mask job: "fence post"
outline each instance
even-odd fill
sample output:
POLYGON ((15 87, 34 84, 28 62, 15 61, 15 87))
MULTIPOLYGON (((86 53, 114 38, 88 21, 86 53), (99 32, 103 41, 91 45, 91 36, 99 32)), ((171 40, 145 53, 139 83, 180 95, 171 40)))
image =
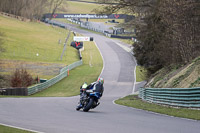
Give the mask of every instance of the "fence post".
POLYGON ((66 49, 68 38, 69 40, 70 34, 72 32, 69 31, 68 35, 65 41, 63 51, 61 55, 61 61, 62 59, 62 58, 66 49))

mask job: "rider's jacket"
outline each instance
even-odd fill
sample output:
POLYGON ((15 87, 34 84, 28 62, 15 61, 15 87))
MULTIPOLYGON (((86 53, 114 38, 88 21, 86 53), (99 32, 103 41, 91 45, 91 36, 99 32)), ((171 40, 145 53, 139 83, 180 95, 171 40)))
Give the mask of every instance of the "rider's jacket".
POLYGON ((80 92, 82 95, 83 89, 87 89, 86 90, 91 88, 94 87, 95 87, 96 90, 100 90, 101 94, 103 94, 104 89, 103 84, 102 84, 98 82, 94 82, 92 83, 86 87, 86 83, 83 84, 80 88, 80 92))

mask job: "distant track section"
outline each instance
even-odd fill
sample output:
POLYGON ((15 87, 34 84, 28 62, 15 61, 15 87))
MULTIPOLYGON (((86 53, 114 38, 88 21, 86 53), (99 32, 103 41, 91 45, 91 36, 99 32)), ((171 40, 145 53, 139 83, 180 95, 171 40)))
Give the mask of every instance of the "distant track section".
POLYGON ((95 19, 126 19, 124 20, 128 19, 129 20, 134 18, 135 17, 131 15, 121 14, 53 14, 53 15, 50 13, 46 13, 48 14, 44 14, 43 17, 44 19, 49 18, 77 18, 84 19, 82 18, 95 19))

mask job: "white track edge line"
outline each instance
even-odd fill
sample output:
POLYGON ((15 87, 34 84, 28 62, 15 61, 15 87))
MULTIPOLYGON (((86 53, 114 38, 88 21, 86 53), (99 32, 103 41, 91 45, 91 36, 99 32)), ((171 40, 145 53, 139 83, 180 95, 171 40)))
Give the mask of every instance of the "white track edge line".
POLYGON ((100 78, 104 70, 105 66, 105 61, 103 56, 96 42, 94 41, 95 44, 102 58, 103 62, 103 67, 101 72, 99 76, 100 78))
MULTIPOLYGON (((117 104, 114 102, 119 99, 116 99, 116 100, 113 100, 112 102, 114 105, 126 107, 137 110, 138 110, 142 111, 140 110, 144 111, 154 114, 158 115, 171 117, 174 118, 179 118, 185 120, 191 121, 195 121, 195 122, 199 120, 188 119, 186 118, 172 116, 164 114, 154 112, 146 110, 136 108, 132 107, 130 107, 123 105, 117 104)), ((134 57, 134 60, 136 64, 134 70, 134 77, 135 79, 133 87, 132 94, 134 94, 135 87, 136 81, 136 69, 137 63, 134 57)), ((118 43, 113 40, 111 40, 126 51, 128 52, 126 47, 125 49, 123 45, 122 47, 122 45, 118 43)), ((127 97, 125 96, 122 97, 118 98, 120 99, 121 98, 127 97)))
POLYGON ((45 133, 43 132, 38 131, 25 128, 23 128, 19 127, 6 124, 0 123, 0 125, 6 126, 9 127, 18 129, 32 132, 39 133, 45 133))

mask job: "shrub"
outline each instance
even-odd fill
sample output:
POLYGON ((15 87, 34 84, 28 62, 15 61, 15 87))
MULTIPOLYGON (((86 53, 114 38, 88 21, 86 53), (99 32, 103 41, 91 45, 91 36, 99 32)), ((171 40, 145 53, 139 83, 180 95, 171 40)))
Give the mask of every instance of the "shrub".
POLYGON ((32 85, 33 81, 33 79, 31 75, 24 69, 18 70, 20 69, 16 69, 14 73, 12 74, 10 82, 11 83, 11 87, 27 87, 31 85, 32 85))

